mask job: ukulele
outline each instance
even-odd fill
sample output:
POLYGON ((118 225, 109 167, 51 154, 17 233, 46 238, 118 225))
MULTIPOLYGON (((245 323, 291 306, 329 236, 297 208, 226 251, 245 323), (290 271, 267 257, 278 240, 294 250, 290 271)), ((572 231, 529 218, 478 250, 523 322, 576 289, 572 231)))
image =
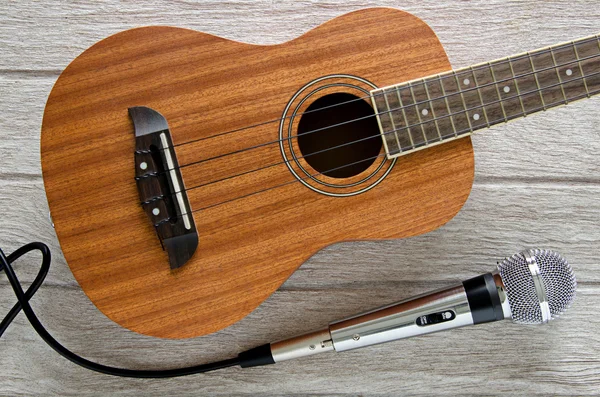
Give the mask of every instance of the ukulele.
POLYGON ((117 323, 138 333, 167 338, 188 338, 215 332, 243 318, 275 291, 304 261, 323 247, 342 240, 406 238, 434 230, 453 218, 468 198, 474 177, 474 159, 470 135, 475 131, 600 93, 600 39, 594 36, 453 71, 441 44, 429 26, 413 15, 393 9, 379 8, 358 11, 336 18, 291 41, 277 45, 249 45, 185 29, 155 26, 127 30, 102 40, 77 57, 60 75, 48 98, 42 122, 41 157, 44 182, 55 229, 68 264, 85 293, 102 312, 117 323))

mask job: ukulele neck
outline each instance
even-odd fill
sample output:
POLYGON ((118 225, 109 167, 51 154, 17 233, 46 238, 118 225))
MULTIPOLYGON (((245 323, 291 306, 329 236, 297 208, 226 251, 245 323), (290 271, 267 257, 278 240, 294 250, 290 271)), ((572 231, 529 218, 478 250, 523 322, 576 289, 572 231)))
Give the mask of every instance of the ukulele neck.
POLYGON ((581 99, 600 93, 600 36, 590 37, 435 75, 395 85, 373 90, 371 96, 388 158, 392 158, 438 144, 470 135, 477 130, 581 99))

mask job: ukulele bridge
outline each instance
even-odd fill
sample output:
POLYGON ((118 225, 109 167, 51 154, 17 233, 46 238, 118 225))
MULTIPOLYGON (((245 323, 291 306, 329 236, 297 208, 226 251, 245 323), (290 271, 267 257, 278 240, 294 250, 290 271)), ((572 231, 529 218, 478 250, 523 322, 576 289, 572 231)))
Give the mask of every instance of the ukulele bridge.
POLYGON ((149 107, 130 107, 128 112, 134 124, 136 147, 134 154, 135 166, 135 178, 142 207, 155 228, 163 249, 167 251, 171 269, 179 268, 189 260, 196 250, 198 243, 198 237, 188 198, 186 192, 166 119, 159 113, 149 107))

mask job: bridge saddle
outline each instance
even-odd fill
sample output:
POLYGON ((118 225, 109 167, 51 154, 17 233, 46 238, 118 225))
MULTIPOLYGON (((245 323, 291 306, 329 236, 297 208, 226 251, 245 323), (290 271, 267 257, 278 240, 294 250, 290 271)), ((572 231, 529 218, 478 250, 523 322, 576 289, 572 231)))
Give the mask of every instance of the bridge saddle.
POLYGON ((136 147, 134 154, 135 166, 135 178, 142 207, 155 228, 163 249, 167 251, 171 269, 180 268, 193 256, 198 244, 198 236, 185 188, 166 119, 158 112, 149 107, 129 107, 129 114, 133 122, 135 131, 136 147))

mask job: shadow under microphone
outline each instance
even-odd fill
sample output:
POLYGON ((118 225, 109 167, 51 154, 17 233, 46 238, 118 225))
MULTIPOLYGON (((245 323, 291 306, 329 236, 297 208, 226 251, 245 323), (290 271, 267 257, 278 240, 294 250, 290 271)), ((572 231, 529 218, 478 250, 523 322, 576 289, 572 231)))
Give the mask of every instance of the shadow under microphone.
POLYGON ((503 260, 493 272, 484 274, 443 289, 417 296, 339 321, 332 323, 326 328, 277 342, 266 344, 242 353, 238 356, 242 367, 260 366, 330 351, 338 352, 440 331, 455 328, 511 318, 517 324, 542 324, 558 317, 570 306, 575 296, 577 283, 571 267, 561 255, 553 251, 533 249, 521 252, 503 260))

